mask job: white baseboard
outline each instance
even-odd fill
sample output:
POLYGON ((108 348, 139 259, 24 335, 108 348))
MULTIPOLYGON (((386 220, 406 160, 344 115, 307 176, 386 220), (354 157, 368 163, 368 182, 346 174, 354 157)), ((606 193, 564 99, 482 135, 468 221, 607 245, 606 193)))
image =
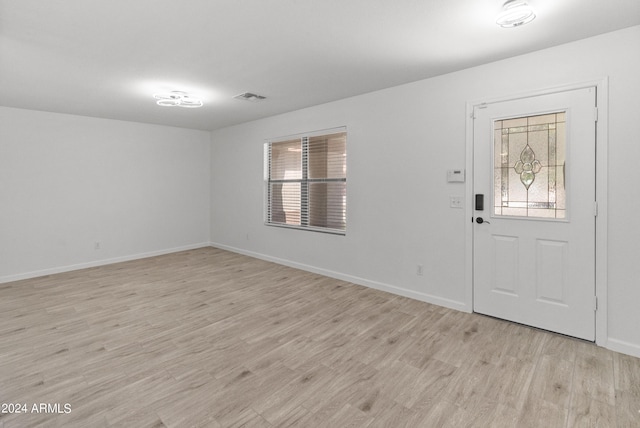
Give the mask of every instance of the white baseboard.
POLYGON ((464 303, 428 294, 406 289, 392 285, 370 280, 363 278, 296 262, 238 248, 213 242, 212 241, 211 246, 217 248, 237 253, 287 266, 345 281, 397 295, 456 310, 467 312, 471 312, 471 309, 464 303))
MULTIPOLYGON (((472 312, 471 308, 460 302, 410 290, 387 284, 333 271, 291 261, 218 243, 212 242, 210 246, 217 248, 237 253, 291 267, 315 273, 375 289, 448 308, 465 312, 472 312)), ((613 351, 640 358, 640 346, 635 344, 615 339, 608 339, 606 343, 602 346, 613 351)))
MULTIPOLYGON (((116 263, 146 258, 206 247, 213 247, 233 252, 322 275, 402 296, 448 308, 465 312, 473 312, 465 303, 407 289, 359 277, 296 262, 213 242, 204 242, 183 246, 124 256, 59 267, 0 277, 0 284, 27 279, 116 263)), ((640 358, 640 345, 616 339, 608 338, 604 347, 613 351, 640 358)))
POLYGON ((46 269, 24 273, 4 276, 0 277, 0 284, 10 282, 39 277, 49 275, 100 266, 116 263, 163 255, 183 251, 211 246, 209 242, 201 243, 148 252, 130 255, 107 259, 98 260, 89 262, 46 269))
POLYGON ((616 339, 609 338, 605 347, 610 350, 621 353, 629 355, 635 357, 640 358, 640 345, 635 344, 616 339))

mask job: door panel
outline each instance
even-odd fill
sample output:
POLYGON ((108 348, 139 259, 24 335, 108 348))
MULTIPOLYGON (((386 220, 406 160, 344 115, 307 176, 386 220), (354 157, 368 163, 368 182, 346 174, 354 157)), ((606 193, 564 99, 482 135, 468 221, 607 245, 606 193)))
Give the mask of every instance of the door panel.
POLYGON ((536 258, 537 262, 536 267, 536 283, 537 299, 551 303, 566 305, 566 297, 568 284, 566 283, 567 275, 568 260, 567 255, 568 242, 562 241, 553 241, 538 239, 536 242, 536 258))
POLYGON ((474 210, 474 311, 489 315, 589 340, 595 339, 595 314, 594 310, 595 282, 595 88, 581 89, 485 105, 475 110, 474 131, 474 194, 485 194, 484 210, 474 210))
POLYGON ((493 239, 494 259, 493 289, 505 293, 513 295, 514 297, 518 295, 518 241, 518 237, 493 235, 493 239))

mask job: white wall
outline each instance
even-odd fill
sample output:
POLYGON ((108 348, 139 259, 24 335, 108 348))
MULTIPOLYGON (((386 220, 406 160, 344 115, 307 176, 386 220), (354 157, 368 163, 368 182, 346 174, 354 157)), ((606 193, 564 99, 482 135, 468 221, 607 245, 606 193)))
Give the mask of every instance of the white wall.
POLYGON ((209 241, 209 175, 210 133, 201 131, 0 107, 0 282, 7 281, 198 246, 207 245, 209 241), (101 249, 95 250, 95 241, 100 241, 101 249))
POLYGON ((639 256, 640 228, 635 217, 640 210, 636 163, 640 160, 640 32, 639 26, 490 64, 422 81, 216 131, 212 135, 212 184, 211 231, 214 245, 312 270, 451 307, 470 310, 470 302, 465 294, 465 225, 468 220, 463 211, 449 208, 449 195, 466 196, 464 185, 446 183, 446 169, 465 168, 465 102, 499 97, 609 77, 608 278, 608 347, 640 356, 640 269, 639 256), (348 229, 345 237, 263 226, 263 142, 269 138, 344 125, 348 127, 348 229), (416 264, 424 264, 425 276, 416 276, 416 264))
POLYGON ((465 227, 468 220, 463 211, 449 208, 449 195, 465 195, 465 185, 446 183, 446 169, 465 168, 465 102, 511 95, 605 77, 609 77, 608 278, 608 347, 640 357, 640 269, 639 256, 640 228, 635 217, 640 210, 636 163, 640 158, 640 55, 640 26, 620 31, 418 82, 220 130, 211 134, 200 131, 0 107, 0 282, 200 246, 212 241, 214 245, 301 267, 454 308, 470 310, 470 302, 465 293, 465 227), (348 126, 348 229, 346 237, 269 227, 263 225, 263 142, 268 138, 342 126, 348 126), (416 264, 424 264, 425 276, 416 276, 416 264), (102 249, 93 249, 97 240, 102 249))

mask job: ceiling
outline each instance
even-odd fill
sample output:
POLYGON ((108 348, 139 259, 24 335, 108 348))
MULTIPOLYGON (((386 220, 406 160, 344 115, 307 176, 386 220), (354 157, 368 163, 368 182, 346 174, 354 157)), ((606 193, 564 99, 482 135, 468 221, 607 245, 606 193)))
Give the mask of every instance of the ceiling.
POLYGON ((0 0, 0 105, 12 107, 211 130, 422 79, 640 24, 640 0, 529 0, 537 15, 536 21, 510 30, 495 26, 495 16, 501 11, 503 0, 97 0, 0 0), (198 110, 157 106, 152 94, 172 90, 186 91, 200 96, 206 105, 198 110), (248 91, 268 97, 257 103, 232 99, 235 95, 248 91))

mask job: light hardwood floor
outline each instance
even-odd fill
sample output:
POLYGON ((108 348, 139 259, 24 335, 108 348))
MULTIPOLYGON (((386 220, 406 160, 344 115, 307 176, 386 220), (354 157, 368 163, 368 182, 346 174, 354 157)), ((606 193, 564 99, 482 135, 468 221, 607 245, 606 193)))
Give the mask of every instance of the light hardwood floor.
POLYGON ((640 359, 608 351, 589 343, 474 314, 455 311, 217 249, 207 248, 0 285, 0 402, 26 404, 30 413, 34 403, 70 404, 70 413, 0 414, 0 427, 58 426, 63 427, 292 427, 640 427, 640 359))

